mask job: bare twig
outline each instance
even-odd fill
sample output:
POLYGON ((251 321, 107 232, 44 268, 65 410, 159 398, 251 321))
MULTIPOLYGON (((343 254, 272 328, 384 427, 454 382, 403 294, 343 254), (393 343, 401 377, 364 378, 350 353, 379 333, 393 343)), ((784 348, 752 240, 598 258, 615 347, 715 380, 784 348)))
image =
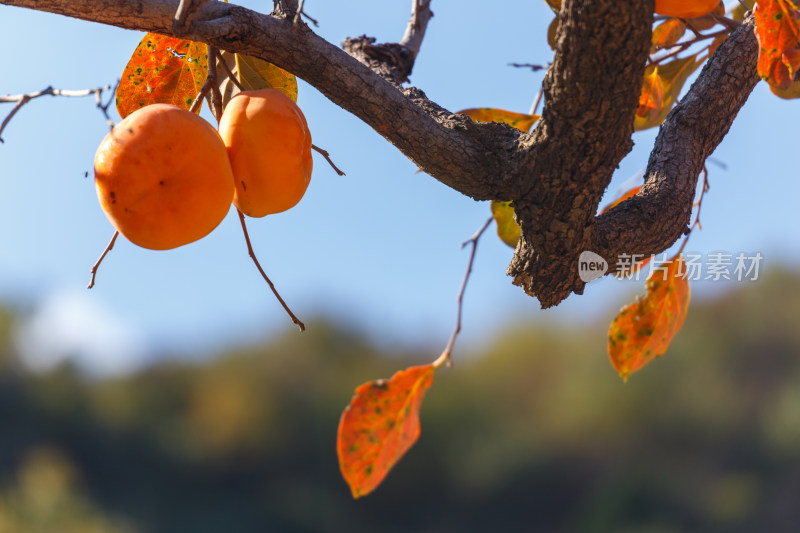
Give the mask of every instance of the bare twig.
POLYGON ((299 0, 298 6, 294 16, 293 23, 294 27, 295 25, 296 27, 300 20, 301 15, 303 11, 305 0, 299 0))
POLYGON ((399 44, 404 47, 411 53, 413 58, 416 58, 420 50, 428 23, 433 16, 433 12, 430 9, 431 0, 412 0, 412 13, 404 35, 399 44))
POLYGON ((220 53, 219 57, 219 61, 225 70, 228 77, 232 82, 241 92, 246 90, 239 80, 238 81, 238 76, 233 73, 230 67, 224 57, 220 53))
POLYGON ((695 228, 702 230, 702 227, 700 219, 700 214, 703 201, 706 192, 710 189, 708 166, 704 166, 702 171, 703 183, 699 196, 695 204, 697 206, 697 210, 695 214, 695 218, 691 226, 690 226, 678 253, 681 253, 684 249, 692 233, 695 228))
POLYGON ((294 324, 298 325, 301 331, 305 331, 305 324, 297 318, 280 295, 272 282, 263 269, 258 260, 252 246, 243 213, 237 209, 237 210, 247 247, 248 253, 253 262, 265 281, 266 281, 273 293, 289 316, 294 324))
POLYGON ((190 107, 189 111, 193 113, 197 113, 202 105, 202 101, 208 93, 214 80, 208 77, 207 77, 200 91, 196 96, 190 107))
POLYGON ((319 27, 319 22, 314 18, 309 15, 304 11, 300 11, 301 15, 310 21, 315 27, 319 27))
POLYGON ((332 161, 329 156, 329 153, 325 150, 313 144, 310 146, 316 151, 322 155, 327 161, 336 173, 340 176, 344 176, 346 174, 338 168, 332 161))
POLYGON ((0 96, 0 103, 15 103, 15 105, 9 113, 0 124, 0 143, 6 142, 2 138, 2 133, 8 124, 18 111, 27 103, 36 98, 47 95, 53 96, 80 97, 95 95, 99 108, 103 113, 110 126, 113 128, 113 122, 108 115, 107 110, 110 103, 113 99, 113 91, 108 103, 104 105, 101 104, 101 96, 103 92, 112 88, 111 85, 91 89, 77 90, 70 90, 56 89, 50 86, 42 90, 27 94, 7 95, 0 96))
POLYGON ((113 249, 115 242, 119 235, 119 231, 115 231, 115 232, 110 241, 96 262, 91 269, 91 278, 90 282, 87 287, 89 289, 93 288, 95 284, 96 275, 100 265, 108 253, 113 249))
POLYGON ((530 68, 534 73, 541 70, 545 70, 549 67, 546 65, 542 65, 526 63, 513 63, 513 62, 508 65, 517 68, 530 68))
POLYGON ((440 356, 432 363, 436 369, 444 364, 451 366, 451 353, 457 337, 461 330, 463 299, 468 281, 471 274, 477 249, 478 241, 493 221, 493 217, 489 217, 479 230, 471 237, 460 246, 463 248, 471 243, 472 247, 467 267, 457 298, 457 314, 456 325, 444 350, 440 356))
POLYGON ((538 109, 540 103, 542 99, 544 91, 544 89, 543 85, 542 85, 539 90, 532 105, 529 115, 535 115, 538 109))
POLYGON ((113 130, 115 126, 114 122, 109 115, 108 110, 111 104, 111 103, 115 101, 115 94, 120 82, 118 79, 114 87, 110 92, 110 96, 105 104, 103 104, 101 96, 102 95, 102 91, 95 92, 95 98, 97 107, 101 112, 105 118, 110 130, 113 130))

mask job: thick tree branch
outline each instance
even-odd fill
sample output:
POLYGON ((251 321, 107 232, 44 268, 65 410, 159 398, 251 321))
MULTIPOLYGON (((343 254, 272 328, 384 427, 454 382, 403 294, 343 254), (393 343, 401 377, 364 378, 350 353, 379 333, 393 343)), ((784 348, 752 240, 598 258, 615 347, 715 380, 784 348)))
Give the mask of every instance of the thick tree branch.
MULTIPOLYGON (((531 294, 538 296, 543 306, 555 305, 572 292, 581 293, 585 284, 578 277, 577 255, 586 249, 604 256, 614 270, 622 254, 649 256, 664 251, 687 231, 698 177, 708 157, 720 143, 759 79, 756 70, 758 47, 754 34, 754 20, 750 15, 711 58, 688 93, 675 107, 662 126, 649 161, 644 186, 639 194, 599 217, 588 222, 582 235, 576 233, 572 249, 563 245, 564 256, 546 258, 555 263, 556 269, 537 265, 543 257, 522 244, 510 268, 515 280, 531 294)), ((544 249, 548 249, 548 233, 544 233, 544 249)), ((542 238, 537 235, 531 241, 542 242, 542 238)))
MULTIPOLYGON (((651 157, 641 194, 599 217, 594 214, 616 167, 632 146, 631 136, 651 34, 654 0, 563 0, 555 57, 544 82, 545 107, 542 120, 530 136, 500 124, 475 124, 466 117, 453 114, 431 102, 416 88, 401 88, 397 76, 379 74, 360 61, 314 34, 305 24, 293 25, 290 16, 295 0, 277 0, 276 15, 264 15, 230 4, 211 0, 189 18, 185 36, 226 50, 258 56, 296 74, 337 104, 364 121, 409 157, 415 164, 449 187, 476 199, 513 200, 523 234, 509 269, 514 282, 548 308, 573 293, 581 293, 585 284, 578 279, 577 258, 585 249, 597 252, 615 266, 619 254, 655 254, 666 249, 687 229, 697 178, 708 155, 718 146, 758 79, 755 69, 758 52, 751 16, 715 53, 686 97, 678 104, 663 125, 651 157)), ((172 24, 179 0, 0 0, 0 4, 21 6, 126 28, 173 35, 172 24)), ((418 34, 403 41, 412 52, 424 29, 428 1, 414 0, 411 25, 418 34)), ((371 58, 369 66, 390 65, 392 57, 371 58)))
POLYGON ((513 197, 515 210, 522 229, 522 237, 509 270, 514 282, 547 307, 557 304, 572 292, 580 292, 583 286, 576 284, 578 255, 591 243, 593 221, 601 198, 619 163, 632 147, 633 119, 640 95, 644 68, 649 52, 654 5, 653 0, 622 1, 616 0, 565 0, 562 5, 555 57, 544 80, 545 104, 542 119, 529 142, 529 157, 513 197))
POLYGON ((593 232, 592 250, 606 258, 613 267, 621 254, 639 254, 647 256, 661 252, 670 246, 688 230, 697 182, 707 159, 725 137, 738 113, 759 80, 756 68, 759 50, 754 31, 754 18, 749 14, 741 26, 732 33, 711 58, 687 94, 675 107, 662 126, 654 146, 645 176, 645 182, 639 194, 599 217, 593 232))
MULTIPOLYGON (((398 148, 420 168, 454 189, 476 199, 489 199, 508 196, 507 168, 515 162, 515 149, 521 134, 503 124, 475 124, 465 116, 455 115, 428 100, 420 90, 400 89, 340 49, 316 35, 303 24, 294 27, 291 20, 255 12, 235 5, 212 1, 194 13, 185 37, 230 51, 244 53, 260 57, 294 73, 315 87, 332 101, 360 118, 398 148)), ((0 0, 0 4, 18 6, 131 29, 174 35, 172 23, 179 4, 177 0, 0 0)))

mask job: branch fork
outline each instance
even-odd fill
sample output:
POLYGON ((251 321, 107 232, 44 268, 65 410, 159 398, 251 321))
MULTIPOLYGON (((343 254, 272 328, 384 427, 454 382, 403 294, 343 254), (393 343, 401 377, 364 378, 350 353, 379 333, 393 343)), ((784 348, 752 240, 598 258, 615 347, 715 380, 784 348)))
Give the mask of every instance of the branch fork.
MULTIPOLYGON (((368 38, 352 39, 344 51, 319 37, 304 24, 293 24, 293 18, 262 14, 231 4, 203 0, 186 20, 185 37, 232 52, 254 55, 292 72, 377 131, 422 170, 457 191, 478 200, 513 201, 523 234, 508 271, 515 282, 547 308, 584 289, 577 272, 577 255, 586 250, 594 251, 615 265, 618 254, 659 254, 685 233, 689 223, 693 194, 703 163, 720 142, 758 80, 755 68, 758 50, 750 15, 708 61, 694 86, 667 118, 656 141, 640 194, 596 218, 597 207, 616 167, 632 147, 631 136, 652 31, 654 0, 562 0, 555 56, 544 82, 544 112, 536 129, 529 135, 502 124, 476 124, 437 105, 417 89, 400 87, 409 76, 431 14, 429 0, 412 0, 412 16, 402 41, 381 46, 368 38)), ((0 4, 28 7, 122 27, 174 35, 173 22, 181 4, 175 0, 83 0, 0 0, 0 4)), ((277 4, 290 4, 295 0, 278 0, 277 4)))

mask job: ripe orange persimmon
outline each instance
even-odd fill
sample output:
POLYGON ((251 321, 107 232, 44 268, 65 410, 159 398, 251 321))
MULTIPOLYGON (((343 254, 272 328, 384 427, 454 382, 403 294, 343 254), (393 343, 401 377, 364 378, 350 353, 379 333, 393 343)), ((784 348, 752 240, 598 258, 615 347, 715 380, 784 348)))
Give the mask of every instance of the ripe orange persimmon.
POLYGON ((712 12, 719 4, 720 0, 655 0, 655 13, 662 15, 686 19, 698 17, 706 15, 712 12))
POLYGON ((219 133, 227 148, 234 176, 235 185, 234 204, 241 212, 252 217, 259 217, 284 211, 296 205, 303 196, 308 186, 312 172, 311 137, 304 115, 292 100, 275 88, 241 92, 228 103, 219 123, 219 133))
POLYGON ((134 244, 151 249, 170 249, 198 240, 212 231, 227 215, 233 196, 233 175, 225 147, 215 129, 203 119, 181 108, 165 104, 152 104, 131 113, 104 138, 96 152, 94 168, 96 189, 101 206, 114 227, 134 244))

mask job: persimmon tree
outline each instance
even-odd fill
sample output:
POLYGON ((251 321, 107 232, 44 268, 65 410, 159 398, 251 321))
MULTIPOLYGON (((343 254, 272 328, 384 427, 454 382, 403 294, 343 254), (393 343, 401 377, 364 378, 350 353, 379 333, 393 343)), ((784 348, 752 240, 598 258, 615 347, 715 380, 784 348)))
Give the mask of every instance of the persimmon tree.
MULTIPOLYGON (((588 280, 579 273, 579 260, 587 250, 610 267, 600 274, 625 274, 618 257, 647 258, 663 252, 684 237, 682 248, 659 277, 649 277, 646 297, 623 310, 612 325, 608 342, 612 362, 623 378, 664 352, 683 322, 690 295, 681 252, 692 229, 698 226, 702 193, 696 198, 699 177, 706 176, 705 161, 721 142, 756 84, 763 78, 780 98, 800 97, 800 10, 792 0, 759 0, 752 15, 753 2, 730 3, 639 0, 546 0, 555 13, 548 37, 554 53, 541 88, 542 112, 536 116, 539 99, 530 114, 493 109, 472 109, 453 113, 427 98, 422 89, 407 84, 432 16, 432 0, 412 0, 411 17, 401 42, 379 44, 367 36, 347 39, 340 47, 321 38, 303 20, 303 0, 275 0, 269 15, 214 0, 0 0, 0 4, 24 7, 150 33, 158 39, 170 39, 172 52, 153 68, 159 79, 172 75, 175 85, 158 97, 148 81, 149 101, 118 97, 118 105, 136 107, 165 100, 194 110, 206 93, 217 117, 235 92, 247 89, 254 77, 291 95, 295 75, 374 129, 426 173, 457 192, 477 200, 490 200, 500 236, 515 252, 507 271, 512 282, 547 308, 583 291, 588 280), (616 168, 631 149, 633 131, 660 126, 641 185, 598 214, 598 207, 616 168), (692 87, 681 93, 687 78, 702 67, 692 87), (209 78, 191 74, 202 64, 209 78), (184 67, 188 78, 176 80, 184 67), (189 67, 182 58, 197 59, 189 67)), ((338 447, 342 472, 356 497, 372 491, 419 435, 418 409, 437 369, 447 362, 460 326, 460 304, 472 262, 471 258, 460 296, 457 326, 441 356, 434 363, 403 370, 390 379, 363 384, 341 418, 338 447)), ((490 220, 467 242, 475 249, 490 220)), ((137 50, 147 53, 150 45, 146 38, 137 50)), ((139 71, 123 76, 123 84, 139 71)))

